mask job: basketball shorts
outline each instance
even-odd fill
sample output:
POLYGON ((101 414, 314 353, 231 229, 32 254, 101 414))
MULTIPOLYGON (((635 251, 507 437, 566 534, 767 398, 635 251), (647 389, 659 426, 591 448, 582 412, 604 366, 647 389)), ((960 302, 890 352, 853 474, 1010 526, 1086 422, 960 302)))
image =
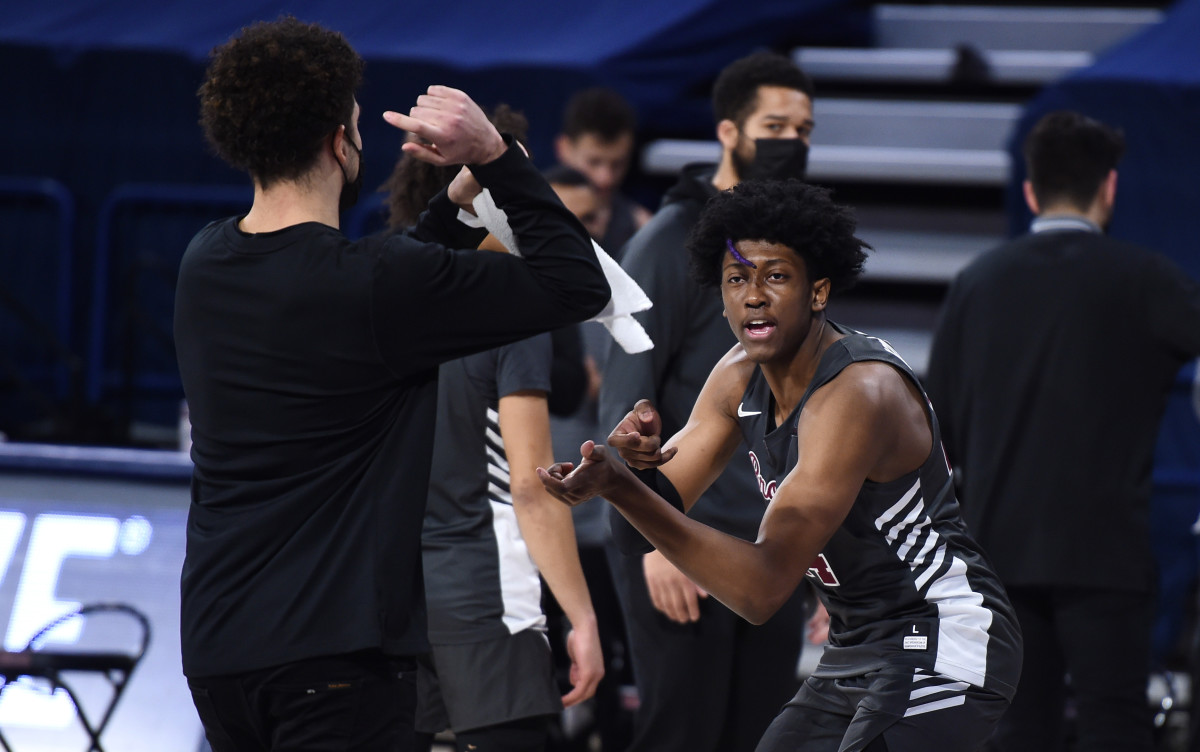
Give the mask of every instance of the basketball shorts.
POLYGON ((544 633, 530 628, 509 636, 464 644, 434 645, 431 653, 418 657, 416 731, 434 735, 448 728, 456 732, 500 724, 527 717, 558 714, 562 709, 561 695, 556 684, 550 646, 544 633))
POLYGON ((757 752, 922 752, 974 752, 981 748, 1010 702, 1002 695, 949 677, 918 669, 894 668, 846 678, 810 678, 774 720, 757 747, 757 752))

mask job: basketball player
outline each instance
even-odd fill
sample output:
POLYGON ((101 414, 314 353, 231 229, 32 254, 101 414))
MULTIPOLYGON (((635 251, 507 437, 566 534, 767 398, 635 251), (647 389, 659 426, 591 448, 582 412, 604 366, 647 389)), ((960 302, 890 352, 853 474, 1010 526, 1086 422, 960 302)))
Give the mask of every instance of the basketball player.
POLYGON ((776 718, 758 745, 758 750, 975 750, 984 742, 1011 699, 1020 666, 1021 638, 1004 591, 962 523, 940 442, 938 422, 912 370, 886 342, 836 325, 825 313, 831 296, 855 282, 866 258, 850 211, 831 202, 827 191, 792 180, 784 182, 744 182, 710 200, 689 240, 694 273, 708 285, 717 285, 738 343, 713 369, 685 427, 660 449, 660 418, 647 400, 639 402, 607 439, 634 471, 591 442, 584 443, 581 464, 561 463, 540 474, 548 489, 567 504, 602 495, 651 543, 703 589, 755 624, 768 619, 808 576, 831 616, 830 642, 816 671, 776 718), (766 509, 757 540, 751 543, 719 532, 683 515, 727 464, 743 436, 750 450, 743 469, 755 475, 766 509))

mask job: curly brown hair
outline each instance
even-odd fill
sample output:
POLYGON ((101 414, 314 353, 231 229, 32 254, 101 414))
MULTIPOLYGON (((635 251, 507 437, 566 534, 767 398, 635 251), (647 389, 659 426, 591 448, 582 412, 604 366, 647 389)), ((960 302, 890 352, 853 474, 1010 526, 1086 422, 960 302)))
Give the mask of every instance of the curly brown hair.
MULTIPOLYGON (((388 180, 379 188, 379 192, 384 193, 387 207, 389 230, 399 230, 415 225, 420 215, 426 208, 430 200, 449 184, 461 169, 458 165, 441 167, 427 163, 402 152, 388 180)), ((496 106, 489 118, 498 131, 510 134, 528 149, 527 136, 529 124, 523 113, 513 109, 507 104, 501 103, 496 106)))
POLYGON ((341 34, 287 15, 273 22, 260 22, 243 28, 238 35, 214 50, 200 91, 201 123, 207 139, 218 155, 236 169, 246 170, 264 189, 279 180, 296 180, 313 168, 324 140, 340 125, 350 126, 355 104, 355 94, 362 81, 364 62, 341 34))

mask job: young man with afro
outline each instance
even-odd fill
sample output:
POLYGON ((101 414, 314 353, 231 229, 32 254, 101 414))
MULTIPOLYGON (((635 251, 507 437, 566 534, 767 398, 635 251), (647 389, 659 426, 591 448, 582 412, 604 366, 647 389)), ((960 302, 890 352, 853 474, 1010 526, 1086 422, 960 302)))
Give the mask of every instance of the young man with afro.
POLYGON ((662 446, 661 421, 652 403, 639 401, 607 438, 629 465, 588 441, 580 464, 560 463, 541 473, 546 486, 568 504, 600 494, 669 560, 713 596, 754 624, 768 619, 806 578, 813 584, 831 617, 830 640, 817 669, 775 719, 758 744, 757 750, 976 751, 984 741, 1013 696, 1020 665, 1021 636, 1003 589, 962 523, 948 465, 941 450, 938 422, 912 370, 885 341, 841 327, 826 316, 831 296, 854 283, 866 258, 850 211, 831 202, 827 191, 793 180, 743 182, 709 201, 689 241, 695 273, 704 284, 717 287, 737 343, 713 369, 684 428, 662 446), (756 541, 723 534, 683 514, 731 461, 756 480, 765 512, 756 541), (744 438, 749 460, 733 457, 744 438))

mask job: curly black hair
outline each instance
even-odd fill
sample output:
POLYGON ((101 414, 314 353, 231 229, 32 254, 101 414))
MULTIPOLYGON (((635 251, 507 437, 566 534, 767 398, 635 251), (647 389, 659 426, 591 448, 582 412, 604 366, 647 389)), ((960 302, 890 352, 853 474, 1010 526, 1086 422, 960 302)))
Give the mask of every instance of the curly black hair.
POLYGON ((714 83, 712 94, 713 113, 717 123, 728 118, 740 127, 756 106, 759 86, 775 86, 797 90, 807 95, 810 100, 814 98, 815 90, 812 80, 789 58, 781 54, 769 52, 758 52, 735 61, 723 69, 714 83))
MULTIPOLYGON (((389 230, 400 230, 415 225, 420 215, 427 208, 429 201, 450 184, 461 169, 460 165, 436 166, 402 152, 390 176, 377 191, 385 195, 389 230)), ((499 131, 510 134, 528 150, 527 136, 529 124, 523 113, 513 109, 505 103, 499 103, 488 118, 499 131)))
POLYGON ((364 63, 342 35, 315 24, 306 24, 289 15, 272 22, 259 22, 242 29, 233 39, 214 49, 199 94, 201 105, 201 123, 207 139, 219 156, 235 168, 247 171, 264 189, 279 180, 297 180, 314 166, 324 140, 340 125, 350 126, 355 102, 355 94, 362 81, 364 63))
POLYGON ((851 210, 832 201, 830 191, 795 179, 786 180, 744 181, 710 199, 705 206, 688 239, 693 277, 702 286, 719 286, 728 241, 757 240, 781 244, 790 248, 804 261, 810 281, 829 277, 833 294, 853 286, 861 274, 869 245, 855 236, 856 221, 851 210))

